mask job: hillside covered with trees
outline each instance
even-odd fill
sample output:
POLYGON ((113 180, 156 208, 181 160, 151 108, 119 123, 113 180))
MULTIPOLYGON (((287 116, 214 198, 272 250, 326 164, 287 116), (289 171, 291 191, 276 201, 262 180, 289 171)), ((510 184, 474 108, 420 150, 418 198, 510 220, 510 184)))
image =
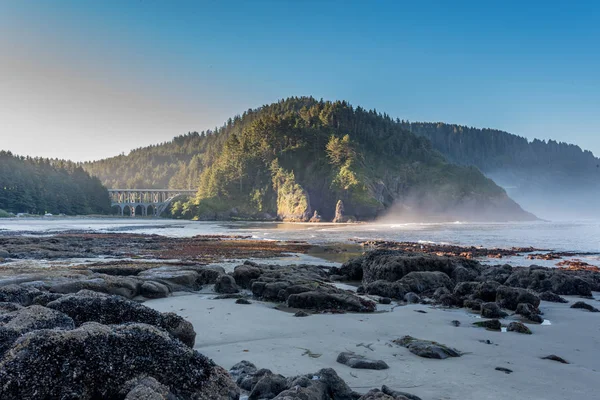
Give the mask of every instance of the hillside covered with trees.
POLYGON ((82 167, 74 163, 64 161, 16 156, 9 152, 0 151, 0 209, 16 214, 21 213, 42 214, 46 213, 74 215, 93 214, 110 214, 110 202, 107 190, 98 178, 90 176, 82 167))
POLYGON ((532 215, 523 211, 505 192, 476 168, 449 163, 442 154, 433 148, 430 141, 405 129, 401 122, 377 111, 354 107, 343 101, 328 102, 308 97, 294 97, 244 113, 228 121, 223 127, 207 132, 186 134, 164 144, 134 150, 129 154, 83 165, 87 171, 99 177, 109 187, 150 187, 199 188, 196 197, 189 201, 180 201, 173 204, 172 213, 177 217, 207 219, 222 218, 274 218, 305 221, 317 214, 325 220, 332 220, 336 215, 336 206, 341 199, 344 210, 344 220, 368 220, 386 214, 404 220, 489 220, 534 219, 532 215))
POLYGON ((403 128, 430 140, 434 148, 442 153, 448 161, 461 165, 474 165, 496 182, 507 189, 510 196, 526 208, 546 217, 553 219, 562 215, 577 216, 585 216, 600 215, 600 210, 596 205, 600 190, 600 160, 589 151, 583 150, 578 146, 551 140, 547 141, 535 140, 529 141, 525 138, 502 131, 490 129, 482 129, 442 123, 428 123, 400 121, 403 128))

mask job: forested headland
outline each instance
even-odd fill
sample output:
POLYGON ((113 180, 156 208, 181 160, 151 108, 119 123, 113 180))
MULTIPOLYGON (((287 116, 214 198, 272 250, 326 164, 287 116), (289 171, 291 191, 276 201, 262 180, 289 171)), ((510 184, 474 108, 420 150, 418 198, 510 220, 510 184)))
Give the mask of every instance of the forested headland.
POLYGON ((503 190, 473 166, 461 166, 448 162, 440 152, 433 148, 430 140, 408 131, 401 121, 375 111, 352 106, 344 101, 329 102, 308 97, 293 97, 268 105, 247 111, 227 121, 225 125, 210 131, 183 135, 163 144, 137 149, 129 154, 84 164, 85 170, 99 177, 108 187, 131 188, 199 188, 194 200, 174 202, 171 212, 176 217, 205 219, 226 218, 275 218, 302 221, 312 219, 367 220, 390 213, 404 220, 487 220, 534 219, 533 215, 523 211, 503 190), (336 207, 341 200, 343 215, 336 215, 336 207))
POLYGON ((9 152, 0 151, 0 209, 13 214, 21 213, 38 214, 43 214, 47 213, 72 215, 95 214, 110 214, 110 202, 107 190, 97 177, 93 177, 78 164, 66 161, 16 156, 9 152))

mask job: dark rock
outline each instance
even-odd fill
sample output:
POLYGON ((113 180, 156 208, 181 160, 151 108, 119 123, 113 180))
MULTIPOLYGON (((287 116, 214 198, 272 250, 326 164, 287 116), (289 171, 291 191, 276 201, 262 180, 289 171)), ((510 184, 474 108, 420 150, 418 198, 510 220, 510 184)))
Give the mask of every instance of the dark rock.
POLYGON ((0 287, 0 302, 4 302, 17 303, 23 306, 27 306, 32 304, 34 298, 44 293, 35 288, 14 284, 4 286, 0 287))
POLYGON ((88 291, 84 291, 78 293, 66 295, 57 300, 48 303, 48 307, 61 312, 71 317, 77 326, 92 321, 104 324, 120 324, 130 322, 138 322, 157 326, 164 329, 190 347, 194 346, 196 336, 192 324, 173 313, 161 313, 143 305, 124 298, 123 297, 88 291))
POLYGON ((453 293, 445 287, 439 287, 439 288, 435 290, 432 297, 436 300, 438 300, 443 296, 449 295, 453 293))
POLYGON ((37 305, 33 305, 28 307, 18 309, 0 316, 0 354, 7 350, 19 336, 32 331, 40 329, 74 329, 75 325, 73 320, 65 314, 37 305))
POLYGON ((0 362, 0 398, 8 400, 41 398, 48 399, 78 399, 89 400, 103 398, 121 398, 121 389, 133 379, 144 376, 150 377, 170 388, 174 395, 184 398, 233 400, 239 398, 239 390, 226 372, 205 357, 174 339, 164 331, 146 324, 133 324, 109 326, 89 322, 74 330, 38 330, 26 334, 16 341, 0 362))
POLYGON ((507 374, 509 374, 513 372, 512 370, 502 367, 496 367, 495 370, 506 373, 507 374))
POLYGON ((238 299, 237 299, 235 303, 238 304, 247 305, 252 304, 249 300, 242 298, 238 299))
POLYGON ((294 317, 307 317, 311 315, 309 314, 304 311, 301 310, 297 312, 294 315, 294 317))
POLYGON ((556 355, 549 355, 541 358, 544 359, 545 359, 559 362, 565 364, 570 364, 570 363, 561 357, 560 357, 556 355))
POLYGON ((391 304, 392 301, 391 298, 387 297, 380 297, 378 300, 379 303, 382 304, 387 305, 391 304))
POLYGON ((482 303, 481 306, 481 316, 484 318, 505 318, 508 314, 502 311, 498 305, 494 302, 491 302, 487 303, 482 303))
MULTIPOLYGON (((393 400, 398 399, 384 393, 378 389, 372 389, 367 393, 359 398, 358 400, 393 400)), ((402 400, 406 399, 406 397, 405 396, 402 400)))
POLYGON ((404 295, 404 301, 410 304, 414 304, 419 303, 421 299, 417 294, 413 292, 410 292, 404 295))
POLYGON ((286 378, 281 375, 271 374, 266 374, 253 386, 252 390, 249 395, 248 399, 251 400, 267 399, 271 399, 275 397, 280 393, 288 388, 286 378))
POLYGON ((428 291, 433 291, 440 287, 444 287, 450 290, 454 289, 454 284, 450 278, 445 273, 437 271, 415 271, 409 273, 398 281, 409 289, 409 290, 418 294, 428 291))
POLYGON ((525 325, 523 323, 519 322, 512 322, 507 326, 507 331, 511 332, 515 332, 525 334, 532 334, 531 330, 525 325))
POLYGON ((407 291, 407 287, 399 282, 390 282, 382 280, 371 282, 364 286, 364 292, 368 294, 397 299, 403 299, 407 291))
POLYGON ((202 266, 201 268, 195 269, 198 275, 197 284, 202 285, 215 284, 217 280, 220 276, 225 274, 224 268, 219 266, 202 266))
POLYGON ((58 299, 62 297, 64 295, 57 293, 50 293, 46 292, 34 298, 32 304, 38 305, 45 306, 50 302, 58 299))
POLYGON ((484 269, 481 274, 476 280, 483 281, 493 281, 497 282, 502 285, 504 285, 506 281, 513 271, 513 269, 510 265, 506 264, 501 266, 489 266, 484 269))
POLYGON ((249 264, 245 263, 245 264, 235 267, 233 274, 233 276, 237 284, 242 288, 246 289, 250 289, 253 282, 261 276, 262 272, 260 268, 253 263, 249 264))
POLYGON ((519 303, 515 312, 517 314, 522 316, 533 322, 542 323, 543 319, 540 315, 539 310, 532 305, 528 303, 519 303))
POLYGON ((480 274, 479 269, 467 268, 463 266, 457 266, 452 272, 450 276, 453 281, 458 283, 460 282, 473 281, 478 278, 480 274))
POLYGON ((81 290, 86 290, 122 296, 131 299, 139 294, 139 290, 143 282, 136 278, 119 276, 103 275, 99 275, 89 279, 67 281, 55 284, 50 287, 50 292, 64 294, 75 293, 81 290))
MULTIPOLYGON (((454 275, 454 271, 459 267, 463 267, 469 271, 473 271, 473 275, 478 275, 480 270, 483 268, 479 262, 459 257, 450 257, 421 254, 408 254, 401 251, 383 250, 375 250, 368 253, 343 265, 341 269, 342 274, 347 275, 352 275, 355 279, 361 274, 356 271, 362 266, 362 280, 364 284, 380 280, 392 282, 398 281, 411 272, 440 272, 444 273, 449 277, 454 275)), ((460 275, 464 276, 464 271, 461 270, 460 275)), ((453 287, 448 287, 451 291, 453 287)))
POLYGON ((559 303, 568 303, 568 301, 560 296, 550 291, 546 291, 539 294, 540 299, 544 301, 559 303))
POLYGON ((389 367, 384 361, 380 360, 372 360, 360 355, 350 352, 341 352, 337 358, 337 362, 348 366, 352 368, 359 369, 366 369, 379 370, 388 369, 389 367))
POLYGON ((442 294, 438 299, 438 303, 444 306, 449 307, 458 306, 460 305, 460 301, 457 297, 452 294, 442 294))
POLYGON ((456 296, 463 297, 469 296, 473 294, 474 294, 475 290, 479 287, 481 283, 479 282, 459 282, 454 288, 453 292, 456 296))
MULTIPOLYGON (((232 367, 229 371, 229 373, 232 378, 238 385, 244 389, 242 386, 242 382, 250 376, 254 375, 259 369, 252 363, 246 360, 243 360, 232 367)), ((251 390, 251 385, 249 388, 244 390, 251 390)))
POLYGON ((263 377, 273 375, 272 371, 268 369, 259 369, 252 373, 242 374, 237 380, 238 385, 240 388, 249 392, 253 390, 256 385, 263 377))
POLYGON ((138 277, 144 280, 149 280, 159 282, 169 287, 170 291, 197 290, 201 288, 200 279, 200 275, 194 270, 181 269, 180 267, 170 266, 164 266, 146 270, 139 273, 138 277))
POLYGON ((463 307, 468 308, 474 311, 481 311, 481 307, 483 303, 483 301, 479 299, 466 299, 463 303, 463 307))
POLYGON ((491 320, 480 321, 473 323, 473 324, 479 327, 482 327, 487 329, 488 330, 497 331, 501 331, 502 326, 499 320, 497 319, 493 319, 491 320))
POLYGON ((412 353, 424 358, 445 359, 449 357, 459 357, 462 355, 456 350, 441 344, 432 341, 422 340, 409 336, 405 336, 392 342, 402 346, 408 348, 412 353))
POLYGON ((222 275, 218 277, 216 282, 214 286, 214 290, 218 293, 225 294, 239 293, 239 289, 234 278, 229 275, 222 275))
POLYGON ((540 303, 539 297, 533 293, 525 289, 520 288, 516 288, 505 286, 501 286, 497 287, 496 302, 501 308, 504 308, 515 311, 519 303, 527 303, 531 304, 535 307, 538 307, 540 303))
POLYGON ((505 284, 507 286, 524 288, 533 290, 537 292, 551 291, 559 295, 578 295, 588 297, 592 295, 590 285, 584 280, 569 271, 564 271, 554 268, 534 267, 536 268, 522 268, 514 271, 506 281, 505 284))
POLYGON ((172 393, 171 393, 168 387, 162 384, 152 377, 138 377, 126 382, 119 391, 120 396, 126 400, 173 400, 176 396, 172 393))
POLYGON ((495 281, 486 281, 479 284, 475 290, 473 294, 473 299, 479 299, 485 302, 495 302, 497 295, 497 290, 500 284, 495 281))
POLYGON ((579 309, 583 309, 587 310, 591 312, 599 312, 600 310, 599 310, 591 305, 586 303, 582 301, 579 301, 575 303, 569 308, 579 309))
POLYGON ((0 314, 10 313, 11 312, 16 311, 23 308, 23 306, 19 304, 15 303, 7 302, 0 302, 0 314))
POLYGON ((298 294, 290 295, 287 301, 288 306, 294 308, 308 309, 321 311, 330 309, 358 312, 371 312, 375 311, 376 307, 375 303, 347 293, 329 293, 318 291, 311 291, 298 294))
POLYGON ((422 399, 417 396, 408 393, 394 390, 390 388, 385 385, 383 385, 381 389, 382 392, 393 397, 396 400, 405 400, 401 398, 405 397, 410 400, 420 400, 422 399))
POLYGON ((336 373, 333 369, 327 368, 319 371, 313 374, 302 375, 289 380, 288 389, 280 393, 274 400, 311 400, 315 399, 322 400, 328 399, 339 400, 355 400, 359 399, 361 395, 354 392, 348 386, 336 373))
POLYGON ((159 282, 153 281, 145 281, 140 287, 139 294, 147 298, 163 298, 168 296, 170 292, 169 287, 159 282))
POLYGON ((451 324, 456 327, 459 327, 461 325, 460 321, 456 320, 452 320, 454 321, 451 321, 451 324))

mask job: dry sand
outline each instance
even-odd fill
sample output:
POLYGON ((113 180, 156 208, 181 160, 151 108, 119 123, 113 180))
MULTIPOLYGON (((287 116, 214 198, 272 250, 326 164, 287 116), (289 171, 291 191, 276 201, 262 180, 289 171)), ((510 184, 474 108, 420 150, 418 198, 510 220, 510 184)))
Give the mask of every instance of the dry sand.
MULTIPOLYGON (((600 314, 569 308, 569 304, 542 303, 540 307, 551 325, 528 324, 534 335, 525 335, 512 332, 493 332, 472 326, 477 316, 462 309, 448 310, 419 305, 398 306, 387 312, 368 314, 313 315, 302 318, 275 309, 273 304, 254 301, 252 305, 237 305, 234 300, 212 300, 208 294, 187 294, 145 302, 148 306, 164 312, 173 311, 192 322, 197 333, 195 349, 227 368, 244 359, 285 376, 311 373, 330 366, 356 391, 363 392, 385 385, 420 396, 423 400, 444 399, 541 399, 600 399, 600 314), (437 341, 466 353, 462 357, 443 360, 423 359, 390 342, 404 335, 437 341), (337 354, 346 350, 384 361, 391 367, 387 370, 373 371, 352 369, 336 362, 337 354), (554 353, 572 363, 568 365, 540 358, 554 353), (497 371, 496 367, 507 368, 515 372, 509 374, 497 371), (308 357, 305 350, 322 355, 318 358, 308 357), (461 321, 461 327, 452 326, 451 320, 461 321), (425 310, 425 315, 414 310, 425 310), (370 345, 372 350, 362 346, 370 345)), ((598 300, 585 300, 599 308, 598 300)), ((580 299, 568 298, 571 303, 580 299)))

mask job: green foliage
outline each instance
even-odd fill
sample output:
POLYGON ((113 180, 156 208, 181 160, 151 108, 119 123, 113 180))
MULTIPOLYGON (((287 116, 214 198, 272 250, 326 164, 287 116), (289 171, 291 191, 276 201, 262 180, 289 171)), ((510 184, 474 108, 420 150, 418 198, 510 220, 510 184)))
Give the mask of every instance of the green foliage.
POLYGON ((205 218, 234 209, 242 216, 250 217, 259 213, 300 216, 310 210, 316 210, 327 219, 333 218, 336 201, 343 200, 347 214, 364 219, 373 217, 396 201, 426 193, 436 193, 442 203, 446 196, 453 199, 507 197, 503 190, 484 177, 478 169, 449 164, 426 137, 409 132, 404 121, 395 120, 374 110, 353 107, 344 101, 327 102, 309 97, 292 97, 245 113, 230 120, 222 127, 208 132, 190 133, 163 144, 134 150, 130 154, 83 165, 89 172, 98 176, 110 187, 144 187, 199 188, 196 197, 189 202, 173 203, 172 214, 184 218, 205 218))
POLYGON ((110 200, 107 191, 98 178, 90 176, 80 165, 66 161, 14 156, 11 152, 0 151, 0 208, 13 213, 21 213, 42 214, 46 213, 74 215, 89 214, 105 214, 110 213, 110 200))
POLYGON ((0 218, 9 218, 14 216, 14 214, 8 212, 2 209, 0 209, 0 218))

